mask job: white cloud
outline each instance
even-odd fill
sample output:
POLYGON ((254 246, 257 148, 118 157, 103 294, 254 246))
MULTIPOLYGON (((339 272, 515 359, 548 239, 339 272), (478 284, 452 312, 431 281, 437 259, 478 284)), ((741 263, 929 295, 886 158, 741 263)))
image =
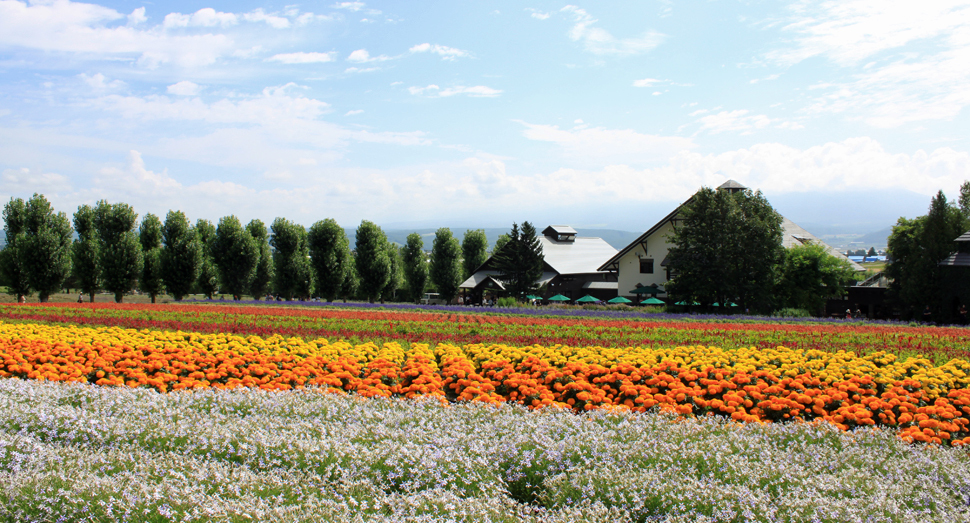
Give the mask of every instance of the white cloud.
POLYGON ((108 91, 122 88, 126 86, 125 82, 118 80, 114 80, 108 81, 106 77, 100 72, 90 76, 84 73, 82 73, 77 76, 95 91, 108 91))
POLYGON ((353 12, 362 12, 373 15, 381 14, 381 10, 366 8, 365 2, 353 1, 346 1, 344 2, 338 2, 330 7, 337 9, 344 9, 353 12))
POLYGON ((443 89, 436 84, 431 84, 425 87, 419 87, 413 86, 408 89, 411 94, 416 95, 424 95, 434 97, 447 97, 459 95, 466 95, 472 97, 497 97, 504 91, 484 86, 458 86, 445 88, 443 89))
POLYGON ((146 7, 141 7, 133 10, 131 14, 128 15, 128 25, 133 26, 147 21, 147 16, 145 15, 146 7))
MULTIPOLYGON (((223 12, 218 12, 211 8, 203 8, 190 15, 178 13, 170 13, 164 18, 163 25, 164 28, 192 27, 227 27, 237 24, 239 19, 236 14, 223 12)), ((144 8, 142 8, 142 15, 144 15, 144 8)))
POLYGON ((182 96, 194 96, 200 93, 202 87, 192 81, 183 80, 167 87, 167 93, 182 96))
POLYGON ((568 5, 560 10, 572 15, 575 22, 568 34, 571 40, 583 43, 586 50, 594 54, 603 55, 626 56, 640 54, 650 51, 660 45, 666 36, 657 32, 649 31, 638 37, 632 38, 618 39, 605 30, 594 26, 597 21, 583 9, 572 5, 568 5))
POLYGON ((632 86, 639 87, 650 87, 657 83, 662 82, 662 80, 651 78, 643 78, 645 79, 635 80, 632 86))
POLYGON ((0 190, 6 194, 11 194, 15 195, 39 193, 45 194, 58 193, 71 190, 69 180, 64 176, 56 173, 46 172, 40 172, 26 168, 6 169, 0 175, 0 190))
POLYGON ((459 49, 436 44, 432 45, 428 43, 423 43, 411 47, 408 52, 415 53, 420 53, 429 52, 441 56, 443 60, 452 60, 469 56, 469 52, 459 49))
POLYGON ((364 73, 373 72, 381 69, 377 67, 363 68, 353 67, 348 67, 344 72, 349 74, 364 73))
POLYGON ((348 57, 347 61, 358 63, 383 62, 382 61, 392 60, 393 58, 385 55, 381 55, 373 57, 369 55, 369 52, 365 49, 354 50, 348 57))
POLYGON ((183 189, 182 184, 168 176, 167 171, 160 173, 155 173, 147 169, 140 152, 132 149, 129 153, 128 163, 125 169, 121 169, 113 167, 102 169, 98 177, 94 180, 97 185, 112 187, 123 190, 130 195, 158 195, 162 193, 176 194, 183 189))
POLYGON ((284 29, 290 27, 290 20, 287 18, 278 16, 274 14, 268 14, 264 12, 262 8, 258 8, 253 11, 242 15, 245 20, 253 22, 264 22, 271 27, 277 29, 284 29))
POLYGON ((701 130, 707 130, 714 134, 727 131, 744 131, 745 135, 755 129, 762 129, 771 125, 772 120, 764 115, 749 115, 749 110, 735 110, 733 111, 722 111, 716 114, 704 116, 697 121, 701 124, 701 130))
POLYGON ((295 53, 289 53, 277 54, 267 59, 267 61, 276 61, 287 64, 294 64, 317 63, 330 62, 334 60, 334 53, 306 52, 297 52, 295 53))
POLYGON ((792 45, 766 54, 769 59, 784 66, 791 66, 812 57, 821 56, 840 66, 853 70, 849 80, 815 85, 818 98, 805 110, 810 114, 825 113, 842 113, 877 127, 890 128, 917 121, 952 119, 970 104, 970 4, 962 0, 941 0, 913 6, 912 2, 882 2, 867 0, 846 0, 837 2, 795 4, 790 23, 783 29, 794 36, 792 45))
POLYGON ((364 113, 364 110, 349 110, 346 114, 345 112, 345 116, 351 116, 364 113))
POLYGON ((542 12, 532 8, 526 8, 525 11, 532 13, 529 15, 533 18, 540 20, 545 20, 551 17, 550 13, 542 12))
POLYGON ((600 127, 590 128, 580 125, 571 130, 565 130, 553 125, 532 124, 520 121, 526 128, 523 134, 527 139, 555 143, 561 147, 564 155, 575 161, 588 162, 632 163, 639 164, 665 160, 679 151, 693 149, 696 145, 688 138, 642 134, 630 129, 608 129, 600 127))
POLYGON ((157 30, 141 30, 131 26, 110 26, 109 24, 127 17, 112 9, 95 5, 62 0, 27 4, 16 0, 2 0, 0 4, 0 45, 47 51, 71 53, 106 58, 131 56, 138 57, 140 64, 151 67, 170 62, 187 67, 197 67, 211 64, 221 56, 231 53, 234 47, 232 40, 226 35, 201 34, 197 35, 171 35, 157 30))

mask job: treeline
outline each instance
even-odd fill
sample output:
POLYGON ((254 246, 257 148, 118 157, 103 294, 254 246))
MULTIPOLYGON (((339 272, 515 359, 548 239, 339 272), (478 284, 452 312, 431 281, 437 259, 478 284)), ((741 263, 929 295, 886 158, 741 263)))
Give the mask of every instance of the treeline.
MULTIPOLYGON (((150 296, 153 303, 159 295, 170 294, 177 302, 191 294, 202 294, 211 299, 217 293, 231 294, 236 301, 246 294, 258 299, 268 294, 287 300, 318 297, 328 301, 349 299, 418 301, 429 287, 449 301, 458 293, 460 283, 487 259, 487 239, 483 230, 467 230, 461 244, 446 227, 436 232, 429 258, 421 236, 412 232, 403 248, 391 243, 378 225, 364 220, 356 230, 356 240, 353 251, 344 230, 332 218, 316 222, 309 228, 278 217, 268 227, 256 218, 245 225, 235 216, 222 217, 217 224, 201 218, 193 224, 182 211, 169 211, 164 220, 150 213, 140 220, 130 204, 99 201, 95 206, 81 205, 70 220, 64 212, 56 212, 44 196, 37 193, 27 201, 13 197, 2 210, 7 244, 0 254, 0 276, 9 293, 24 298, 35 294, 45 303, 52 294, 66 288, 80 289, 93 302, 100 291, 112 293, 117 303, 136 289, 150 296)), ((496 248, 509 239, 503 235, 496 248)))
POLYGON ((949 200, 941 190, 932 198, 927 214, 913 219, 899 218, 888 240, 889 263, 884 270, 890 281, 888 296, 899 309, 902 317, 947 323, 966 321, 965 313, 961 318, 960 307, 970 305, 970 270, 966 267, 951 267, 939 266, 941 262, 958 249, 955 239, 970 230, 970 181, 961 184, 959 196, 956 201, 949 200))

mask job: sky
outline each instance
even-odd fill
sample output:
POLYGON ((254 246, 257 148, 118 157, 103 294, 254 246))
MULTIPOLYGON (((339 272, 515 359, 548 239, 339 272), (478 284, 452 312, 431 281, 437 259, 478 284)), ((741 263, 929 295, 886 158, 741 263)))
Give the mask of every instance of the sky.
POLYGON ((0 0, 0 199, 41 193, 66 214, 103 199, 131 204, 140 215, 182 210, 191 220, 235 215, 242 220, 285 218, 306 225, 331 217, 347 228, 368 219, 384 227, 500 227, 523 221, 643 232, 702 186, 716 187, 730 178, 763 192, 781 213, 800 224, 824 228, 882 229, 900 217, 925 214, 933 194, 942 189, 952 200, 970 171, 970 1, 840 0, 831 2, 610 0, 573 4, 549 1, 312 2, 295 4, 263 2, 0 0))

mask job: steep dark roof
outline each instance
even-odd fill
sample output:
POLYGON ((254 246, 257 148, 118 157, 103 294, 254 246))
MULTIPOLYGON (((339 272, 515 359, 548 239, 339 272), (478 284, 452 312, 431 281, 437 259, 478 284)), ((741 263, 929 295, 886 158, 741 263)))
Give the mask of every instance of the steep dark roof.
POLYGON ((732 179, 730 179, 724 183, 716 188, 719 190, 726 189, 730 189, 743 190, 748 188, 738 182, 732 179))

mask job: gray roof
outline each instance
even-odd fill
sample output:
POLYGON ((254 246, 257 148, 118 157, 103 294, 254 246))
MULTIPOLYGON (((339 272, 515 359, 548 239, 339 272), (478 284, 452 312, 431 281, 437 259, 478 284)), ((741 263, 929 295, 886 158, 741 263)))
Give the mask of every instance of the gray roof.
POLYGON ((852 267, 855 271, 866 271, 862 266, 846 257, 843 253, 832 247, 813 235, 809 232, 783 216, 782 219, 782 245, 787 249, 800 245, 813 244, 820 245, 825 248, 830 255, 846 260, 852 267))
POLYGON ((953 241, 957 242, 970 242, 970 231, 968 231, 960 236, 953 241))
POLYGON ((724 183, 717 188, 718 190, 725 189, 748 189, 738 182, 732 179, 730 179, 724 183))
MULTIPOLYGON (((572 241, 560 242, 546 236, 538 236, 542 248, 545 267, 543 274, 537 283, 541 285, 550 281, 558 274, 584 274, 601 272, 597 267, 616 253, 616 249, 599 237, 577 237, 572 241)), ((460 285, 461 288, 474 288, 486 279, 492 276, 497 282, 499 272, 490 268, 491 256, 479 269, 460 285)))
POLYGON ((568 242, 558 242, 545 236, 539 237, 542 246, 545 263, 558 274, 578 274, 599 272, 598 267, 617 253, 617 250, 602 239, 597 237, 576 237, 574 241, 568 242))
POLYGON ((944 260, 939 263, 939 266, 968 267, 970 267, 970 253, 962 253, 958 252, 952 254, 944 260))

